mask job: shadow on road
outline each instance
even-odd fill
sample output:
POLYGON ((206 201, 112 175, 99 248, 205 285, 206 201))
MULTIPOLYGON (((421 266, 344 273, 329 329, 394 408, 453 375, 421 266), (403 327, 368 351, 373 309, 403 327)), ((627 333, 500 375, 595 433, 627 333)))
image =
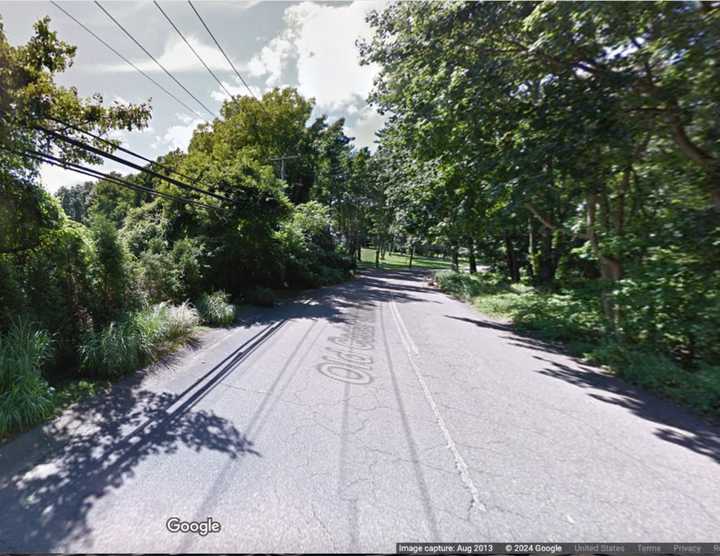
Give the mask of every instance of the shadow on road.
POLYGON ((85 538, 93 531, 86 517, 97 501, 125 483, 141 462, 154 455, 175 453, 182 447, 197 451, 208 450, 225 454, 230 460, 245 456, 262 457, 246 433, 257 424, 255 416, 243 432, 234 423, 207 410, 197 410, 196 406, 252 353, 259 349, 291 319, 316 319, 345 323, 349 309, 368 307, 392 299, 399 303, 420 299, 412 294, 428 290, 422 286, 424 273, 413 271, 383 271, 382 276, 410 281, 414 283, 400 288, 379 278, 377 271, 365 271, 354 281, 315 291, 310 304, 293 302, 275 308, 260 310, 246 318, 239 328, 258 327, 258 331, 180 393, 154 392, 142 388, 143 377, 174 365, 203 347, 195 344, 183 352, 170 355, 157 364, 122 380, 106 394, 85 401, 73 408, 71 418, 64 418, 19 437, 0 450, 0 550, 16 552, 49 552, 85 538))
POLYGON ((195 451, 210 450, 222 453, 233 459, 248 454, 260 456, 250 440, 229 421, 209 411, 192 409, 204 398, 247 357, 262 345, 286 323, 284 319, 270 324, 234 350, 205 374, 179 394, 165 392, 157 393, 138 388, 140 373, 118 384, 106 395, 89 400, 75 408, 76 420, 52 423, 43 433, 39 428, 29 434, 43 435, 47 448, 42 465, 37 465, 38 454, 21 469, 9 471, 14 462, 13 455, 26 458, 21 445, 14 443, 5 448, 0 471, 0 548, 15 551, 55 551, 65 543, 83 538, 92 531, 86 521, 86 515, 96 501, 133 476, 135 467, 151 455, 175 453, 181 445, 195 451), (79 424, 85 425, 86 429, 74 430, 79 424))
POLYGON ((537 360, 546 361, 550 366, 538 372, 544 375, 560 379, 580 387, 601 390, 608 394, 592 392, 588 395, 597 400, 622 407, 642 418, 664 426, 653 432, 657 437, 711 458, 720 464, 720 433, 716 427, 701 420, 668 401, 663 400, 627 384, 620 379, 593 368, 581 365, 574 367, 536 356, 537 360))
POLYGON ((654 433, 657 437, 708 457, 720 464, 720 431, 717 426, 707 423, 671 402, 656 397, 649 393, 628 384, 621 379, 603 372, 599 369, 584 365, 579 360, 569 357, 575 362, 572 366, 552 360, 543 355, 550 354, 568 356, 567 351, 560 345, 543 341, 517 332, 512 325, 485 320, 445 315, 448 318, 469 323, 479 327, 510 333, 502 338, 512 345, 532 351, 534 358, 547 364, 539 373, 554 378, 563 380, 578 387, 603 391, 608 394, 593 392, 587 394, 594 399, 623 407, 639 417, 661 425, 654 433))

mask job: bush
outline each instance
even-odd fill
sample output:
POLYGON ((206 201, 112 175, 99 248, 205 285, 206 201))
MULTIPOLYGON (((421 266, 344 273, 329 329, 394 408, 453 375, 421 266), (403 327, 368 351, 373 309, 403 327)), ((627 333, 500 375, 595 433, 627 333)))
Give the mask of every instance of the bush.
POLYGON ((130 316, 119 321, 115 321, 98 331, 89 331, 83 339, 79 349, 83 369, 96 374, 109 376, 118 375, 140 367, 142 359, 142 347, 144 342, 141 336, 141 332, 136 323, 130 316))
POLYGON ((285 264, 285 280, 289 286, 302 288, 315 287, 340 282, 347 278, 354 267, 354 260, 340 253, 332 232, 332 220, 329 215, 328 208, 315 201, 296 206, 291 217, 283 223, 275 237, 281 247, 281 255, 285 264))
POLYGON ((94 253, 91 267, 95 291, 98 297, 94 314, 101 322, 109 322, 115 318, 134 303, 133 279, 132 270, 128 263, 128 253, 123 242, 119 238, 118 232, 113 223, 105 217, 97 216, 93 220, 91 229, 94 246, 94 253))
POLYGON ((103 376, 116 376, 137 369, 159 355, 170 345, 187 338, 199 322, 199 317, 196 310, 186 303, 176 306, 160 303, 144 310, 130 313, 97 331, 92 330, 86 334, 80 347, 83 369, 103 376))
POLYGON ((449 270, 442 270, 434 273, 434 280, 438 287, 445 292, 464 300, 469 300, 480 295, 487 294, 494 294, 510 290, 509 286, 498 276, 490 273, 474 274, 461 273, 449 270))
POLYGON ((533 292, 526 295, 522 302, 516 305, 513 312, 513 319, 519 328, 536 332, 544 339, 548 340, 569 342, 581 339, 596 340, 602 337, 606 331, 606 322, 599 310, 599 304, 596 297, 588 292, 575 291, 571 293, 553 294, 545 294, 533 292))
POLYGON ((229 302, 229 294, 222 291, 217 291, 209 294, 203 294, 197 302, 197 308, 203 323, 210 325, 217 325, 226 326, 234 323, 236 307, 229 302))
POLYGON ((38 330, 26 320, 19 320, 13 323, 5 335, 0 335, 0 435, 5 435, 17 430, 29 427, 48 417, 53 411, 53 391, 42 376, 40 370, 42 364, 50 355, 52 342, 47 332, 38 330))
POLYGON ((675 400, 704 414, 711 415, 720 415, 720 366, 702 365, 696 371, 687 371, 669 358, 660 353, 637 350, 616 342, 606 342, 595 347, 584 355, 590 362, 607 366, 615 374, 628 382, 658 393, 667 398, 675 400))
POLYGON ((191 305, 187 301, 177 306, 166 306, 167 316, 167 327, 165 337, 168 340, 175 340, 185 338, 192 332, 194 328, 200 324, 200 317, 198 311, 191 305))

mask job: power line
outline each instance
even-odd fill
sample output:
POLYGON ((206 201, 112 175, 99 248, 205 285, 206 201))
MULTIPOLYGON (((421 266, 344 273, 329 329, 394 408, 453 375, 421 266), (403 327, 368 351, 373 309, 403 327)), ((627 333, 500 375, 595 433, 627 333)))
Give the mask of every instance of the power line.
POLYGON ((132 183, 122 178, 108 174, 92 168, 65 161, 52 155, 33 150, 21 151, 17 151, 0 145, 0 149, 22 156, 30 158, 87 176, 108 181, 136 191, 143 192, 181 202, 194 205, 213 210, 219 210, 219 207, 215 207, 190 199, 157 191, 148 187, 132 183))
POLYGON ((300 158, 300 155, 282 155, 282 156, 269 159, 271 161, 281 161, 281 179, 285 181, 285 161, 288 160, 300 158))
POLYGON ((251 95, 253 97, 258 100, 256 96, 251 89, 240 73, 236 68, 215 37, 193 4, 191 0, 188 0, 188 3, 208 33, 211 37, 218 48, 228 62, 230 66, 251 95))
POLYGON ((211 110, 191 92, 171 73, 134 37, 130 32, 101 5, 99 1, 95 0, 95 3, 113 22, 119 28, 149 57, 178 85, 200 105, 209 113, 215 117, 219 117, 216 113, 211 110))
POLYGON ((167 20, 180 37, 190 49, 197 58, 225 92, 232 100, 233 96, 228 90, 222 82, 203 59, 182 33, 165 11, 161 7, 158 2, 154 0, 155 5, 161 13, 167 20))
POLYGON ((61 141, 101 157, 106 158, 170 183, 184 189, 193 191, 230 203, 235 203, 235 201, 227 197, 194 186, 164 175, 107 152, 78 140, 64 135, 55 131, 36 125, 36 128, 44 133, 61 141))
POLYGON ((198 178, 192 177, 180 172, 169 166, 150 159, 129 149, 117 144, 98 135, 83 129, 79 127, 54 117, 47 116, 46 118, 68 128, 84 134, 100 142, 120 151, 135 157, 160 168, 166 171, 192 181, 197 181, 198 178))
POLYGON ((103 39, 66 10, 54 0, 50 0, 50 3, 81 27, 92 36, 134 69, 150 81, 186 109, 201 117, 203 116, 196 110, 192 108, 187 104, 145 72, 121 53, 103 39))

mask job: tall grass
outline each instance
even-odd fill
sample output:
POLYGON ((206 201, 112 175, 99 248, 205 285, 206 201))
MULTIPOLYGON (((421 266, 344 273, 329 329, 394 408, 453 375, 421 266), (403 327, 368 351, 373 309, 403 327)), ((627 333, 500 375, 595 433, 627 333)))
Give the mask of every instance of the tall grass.
POLYGON ((6 435, 16 430, 29 427, 49 416, 53 409, 53 391, 41 374, 41 366, 51 353, 52 342, 47 332, 35 328, 29 321, 22 319, 14 322, 6 334, 0 336, 0 435, 6 435))
POLYGON ((222 291, 217 291, 209 294, 206 293, 201 296, 196 305, 203 323, 210 325, 215 325, 226 326, 234 322, 236 309, 234 305, 230 303, 230 295, 222 291))
POLYGON ((131 313, 99 330, 92 330, 86 334, 80 347, 82 366, 86 371, 105 376, 116 376, 136 369, 150 361, 174 344, 188 338, 200 321, 197 311, 187 303, 177 306, 160 303, 143 310, 131 313))

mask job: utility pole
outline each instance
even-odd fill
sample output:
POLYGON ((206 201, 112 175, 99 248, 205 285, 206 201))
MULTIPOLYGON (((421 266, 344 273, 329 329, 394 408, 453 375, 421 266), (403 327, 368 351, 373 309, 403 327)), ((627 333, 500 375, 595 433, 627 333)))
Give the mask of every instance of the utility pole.
POLYGON ((278 159, 281 163, 281 176, 280 176, 282 180, 285 180, 285 160, 300 158, 300 156, 298 155, 284 155, 282 156, 269 159, 272 161, 278 161, 278 159))

